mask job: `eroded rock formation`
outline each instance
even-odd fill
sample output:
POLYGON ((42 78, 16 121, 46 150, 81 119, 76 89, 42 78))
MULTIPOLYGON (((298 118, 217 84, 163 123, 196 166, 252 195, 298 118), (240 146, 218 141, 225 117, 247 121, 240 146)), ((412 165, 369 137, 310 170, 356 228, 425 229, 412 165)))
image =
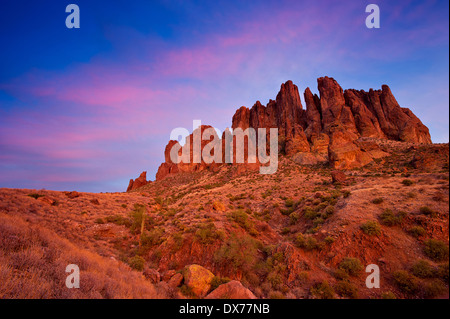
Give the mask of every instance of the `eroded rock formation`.
MULTIPOLYGON (((406 142, 428 144, 432 143, 428 129, 409 109, 400 107, 388 86, 383 84, 381 90, 343 90, 336 80, 330 77, 322 77, 317 80, 319 95, 313 94, 308 87, 303 93, 306 109, 302 105, 298 88, 291 80, 282 84, 275 100, 271 100, 264 106, 258 101, 250 108, 243 106, 236 111, 232 119, 232 129, 265 128, 268 134, 270 128, 278 128, 279 152, 292 157, 298 164, 309 165, 327 162, 336 169, 352 169, 366 165, 373 160, 387 155, 372 139, 387 139, 406 142)), ((191 154, 189 163, 173 163, 170 158, 170 152, 173 146, 177 146, 181 155, 183 148, 175 141, 169 141, 165 151, 165 162, 161 164, 156 175, 157 181, 175 173, 210 169, 215 170, 222 164, 201 162, 193 164, 192 157, 193 136, 196 131, 202 134, 210 126, 203 126, 188 136, 191 154)), ((213 137, 201 142, 201 150, 211 141, 213 137)), ((234 164, 236 157, 236 149, 232 155, 234 164)), ((137 179, 129 187, 136 188, 137 179)), ((221 144, 225 145, 223 134, 221 144)), ((254 167, 248 164, 244 168, 254 167)))

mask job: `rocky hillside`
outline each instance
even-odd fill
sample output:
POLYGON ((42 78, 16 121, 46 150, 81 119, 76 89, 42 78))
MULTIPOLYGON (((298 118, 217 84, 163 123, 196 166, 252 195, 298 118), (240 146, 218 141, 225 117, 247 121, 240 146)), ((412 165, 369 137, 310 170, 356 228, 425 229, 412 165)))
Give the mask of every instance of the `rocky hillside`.
MULTIPOLYGON (((1 235, 0 275, 3 282, 31 284, 36 280, 26 269, 42 269, 49 288, 61 285, 60 277, 52 277, 52 269, 61 270, 64 262, 82 262, 88 278, 96 278, 95 289, 101 297, 128 296, 155 296, 169 298, 254 298, 414 298, 448 298, 449 170, 448 144, 437 145, 429 144, 421 145, 384 139, 373 141, 387 156, 373 161, 364 167, 344 172, 335 170, 326 163, 307 165, 298 164, 291 156, 281 156, 279 169, 274 175, 262 175, 252 170, 240 171, 236 165, 222 165, 216 171, 205 170, 175 174, 126 193, 92 194, 88 193, 0 189, 0 223, 1 235), (90 253, 62 255, 59 248, 35 235, 37 231, 50 232, 62 240, 69 241, 71 246, 90 253), (379 265, 381 273, 381 289, 368 289, 365 284, 366 276, 364 269, 369 264, 379 265), (104 276, 97 269, 100 259, 114 267, 104 276), (21 237, 30 239, 32 245, 23 243, 25 251, 11 244, 21 237), (119 269, 131 286, 124 283, 116 273, 119 269)), ((38 296, 20 294, 12 285, 0 287, 0 296, 38 296)), ((43 289, 39 296, 50 296, 43 289)), ((89 297, 89 289, 85 290, 85 297, 89 297)))

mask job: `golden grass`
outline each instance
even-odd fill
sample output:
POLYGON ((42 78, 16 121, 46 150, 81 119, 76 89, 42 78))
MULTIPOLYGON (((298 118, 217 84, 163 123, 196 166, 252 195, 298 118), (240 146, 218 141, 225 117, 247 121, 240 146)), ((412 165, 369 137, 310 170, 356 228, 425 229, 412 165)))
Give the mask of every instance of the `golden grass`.
POLYGON ((133 271, 127 266, 115 260, 106 258, 79 248, 47 229, 29 223, 18 217, 0 213, 0 298, 5 299, 17 298, 21 299, 44 298, 157 298, 158 294, 154 286, 145 280, 141 273, 133 271), (68 274, 65 270, 68 264, 77 264, 80 269, 80 288, 68 289, 64 283, 68 274))

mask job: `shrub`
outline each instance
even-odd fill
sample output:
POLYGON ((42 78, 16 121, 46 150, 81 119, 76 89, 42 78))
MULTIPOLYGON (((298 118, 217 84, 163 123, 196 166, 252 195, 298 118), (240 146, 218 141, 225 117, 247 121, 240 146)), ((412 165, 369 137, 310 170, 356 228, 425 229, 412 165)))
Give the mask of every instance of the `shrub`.
POLYGON ((324 212, 322 214, 322 218, 326 219, 330 217, 335 211, 335 210, 334 206, 330 205, 326 207, 324 212))
POLYGON ((297 212, 294 212, 289 215, 290 219, 290 223, 293 224, 297 223, 298 220, 300 216, 299 215, 297 212))
POLYGON ((254 227, 254 223, 248 218, 248 214, 246 213, 242 210, 237 210, 232 212, 228 215, 229 219, 234 221, 247 231, 251 231, 254 227))
POLYGON ((347 257, 343 259, 339 265, 339 269, 343 270, 344 271, 348 274, 352 276, 355 276, 364 269, 364 268, 359 259, 355 258, 347 257))
POLYGON ((251 269, 256 263, 258 259, 258 250, 260 243, 251 237, 247 235, 242 236, 241 234, 239 237, 235 234, 232 234, 222 245, 216 252, 214 256, 214 260, 220 264, 225 266, 230 267, 236 271, 239 271, 244 273, 251 270, 251 269))
POLYGON ((141 246, 143 250, 142 253, 146 252, 150 248, 154 246, 160 245, 164 240, 163 236, 164 232, 165 231, 161 228, 155 228, 149 231, 144 231, 140 238, 141 242, 141 246))
POLYGON ((410 186, 414 184, 414 182, 412 180, 408 179, 404 179, 402 182, 402 184, 406 186, 410 186))
POLYGON ((412 266, 411 271, 414 276, 421 278, 430 278, 434 276, 436 272, 435 271, 435 270, 429 262, 425 260, 419 260, 412 266))
POLYGON ((358 296, 358 290, 356 286, 347 281, 341 281, 336 284, 334 288, 335 290, 339 295, 347 297, 352 299, 356 299, 358 296))
POLYGON ((396 299, 396 297, 394 293, 390 291, 386 291, 388 292, 383 292, 381 296, 382 299, 396 299))
POLYGON ((293 207, 295 203, 292 199, 286 199, 285 202, 285 206, 288 207, 293 207))
POLYGON ((310 220, 314 220, 318 215, 319 214, 310 207, 308 206, 303 209, 303 213, 305 218, 310 220))
POLYGON ((216 240, 223 239, 223 233, 218 230, 217 229, 213 223, 207 223, 203 224, 200 224, 197 229, 195 233, 195 239, 206 245, 210 244, 216 241, 216 240))
POLYGON ((347 280, 349 278, 349 274, 344 270, 342 269, 338 269, 334 271, 333 275, 336 279, 341 280, 347 280))
POLYGON ((440 280, 436 279, 433 280, 429 282, 425 282, 422 288, 423 290, 423 294, 425 298, 432 298, 445 294, 447 290, 446 286, 440 280))
POLYGON ((271 291, 268 296, 269 299, 285 299, 285 296, 279 291, 271 291))
POLYGON ((394 214, 392 210, 388 208, 383 211, 383 212, 380 216, 381 223, 387 226, 392 226, 397 225, 402 223, 403 219, 406 215, 406 213, 404 212, 400 212, 396 214, 394 214))
POLYGON ((411 228, 410 227, 409 232, 412 236, 417 238, 426 234, 426 230, 423 227, 419 226, 415 226, 411 228))
POLYGON ((26 195, 35 199, 37 199, 41 197, 44 197, 44 195, 41 195, 36 193, 33 193, 26 195))
POLYGON ((428 239, 430 240, 425 241, 424 246, 425 244, 424 251, 425 255, 432 259, 432 260, 437 261, 448 260, 449 256, 449 246, 445 243, 441 241, 433 239, 428 239))
POLYGON ((372 200, 372 203, 376 204, 380 204, 384 202, 384 199, 382 198, 376 198, 372 200))
POLYGON ((316 298, 321 299, 333 299, 335 294, 333 289, 326 280, 322 282, 313 286, 310 290, 311 295, 316 298))
POLYGON ((305 236, 301 233, 299 233, 296 237, 294 241, 294 243, 298 248, 302 248, 308 250, 312 250, 318 248, 317 240, 314 237, 310 236, 305 236))
POLYGON ((351 192, 347 190, 346 189, 343 193, 343 197, 346 198, 348 198, 351 194, 351 192))
POLYGON ((130 266, 130 267, 139 271, 141 271, 144 269, 145 261, 142 257, 138 256, 133 256, 135 257, 130 258, 128 263, 130 266))
POLYGON ((449 280, 449 262, 442 264, 438 266, 437 272, 437 276, 446 282, 450 281, 449 280))
POLYGON ((416 277, 403 270, 400 270, 393 273, 394 282, 395 282, 399 289, 405 293, 409 294, 413 294, 417 292, 419 288, 419 286, 418 281, 416 277))
POLYGON ((144 217, 145 211, 145 206, 140 204, 136 204, 135 203, 133 211, 130 213, 131 221, 132 219, 130 231, 134 234, 136 234, 140 232, 142 224, 142 221, 144 217))
POLYGON ((335 239, 333 237, 329 236, 327 236, 324 240, 325 243, 329 245, 332 245, 330 244, 334 243, 335 239))
POLYGON ((380 235, 381 233, 381 229, 379 224, 375 221, 367 221, 367 222, 361 225, 360 227, 363 232, 368 235, 380 235))
POLYGON ((420 206, 419 212, 425 215, 430 216, 434 216, 435 214, 435 213, 432 209, 427 206, 422 206, 421 208, 420 206))
POLYGON ((125 218, 119 215, 111 215, 106 217, 106 221, 109 223, 113 223, 117 225, 123 225, 127 227, 130 227, 131 225, 131 221, 127 218, 125 218))
POLYGON ((104 224, 105 223, 103 219, 101 218, 97 218, 95 221, 96 224, 104 224))

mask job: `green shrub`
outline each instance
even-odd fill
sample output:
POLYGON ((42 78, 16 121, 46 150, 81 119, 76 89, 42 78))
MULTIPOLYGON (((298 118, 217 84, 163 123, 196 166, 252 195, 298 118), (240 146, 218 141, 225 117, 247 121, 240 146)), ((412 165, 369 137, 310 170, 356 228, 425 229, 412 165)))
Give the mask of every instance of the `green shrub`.
POLYGON ((412 266, 411 271, 414 276, 421 278, 430 278, 434 276, 436 272, 432 265, 427 261, 425 260, 419 260, 412 266))
POLYGON ((43 197, 46 195, 41 195, 36 193, 33 193, 26 195, 35 199, 37 199, 41 197, 43 197))
POLYGON ((268 296, 269 299, 285 299, 285 296, 279 291, 271 291, 268 296))
POLYGON ((207 245, 219 240, 223 239, 224 235, 224 233, 220 231, 215 227, 214 223, 210 222, 211 223, 198 224, 198 228, 195 232, 195 239, 201 242, 202 244, 207 245))
POLYGON ((334 271, 333 274, 334 277, 339 280, 345 280, 349 279, 350 276, 349 275, 345 270, 341 269, 338 269, 334 271))
POLYGON ((246 213, 242 210, 237 210, 232 212, 228 215, 229 219, 235 222, 247 231, 251 231, 254 227, 254 223, 249 218, 247 213, 246 213))
POLYGON ((328 245, 332 245, 330 244, 334 243, 335 239, 333 237, 329 236, 327 236, 324 240, 324 242, 328 245))
POLYGON ((296 224, 299 219, 300 216, 299 216, 298 212, 294 212, 289 215, 290 219, 290 224, 296 224))
POLYGON ((341 281, 336 284, 334 288, 335 290, 339 295, 353 299, 356 299, 358 296, 358 290, 356 286, 347 281, 341 281))
POLYGON ((419 208, 420 213, 427 215, 431 214, 433 212, 432 209, 427 206, 423 206, 419 208))
POLYGON ((301 233, 299 233, 296 237, 294 241, 294 244, 299 248, 301 248, 307 250, 312 250, 318 248, 317 240, 314 237, 310 236, 306 236, 301 233))
POLYGON ((382 198, 376 198, 372 200, 372 203, 376 204, 380 204, 384 202, 384 199, 382 198))
POLYGON ((363 232, 368 235, 380 235, 381 233, 381 229, 379 224, 375 221, 367 221, 367 222, 361 225, 360 227, 363 232))
POLYGON ((313 286, 310 290, 311 295, 316 298, 321 299, 334 299, 335 294, 333 289, 326 280, 322 282, 313 286))
POLYGON ((285 206, 288 207, 293 207, 295 203, 292 199, 286 199, 285 202, 285 206))
POLYGON ((434 279, 429 282, 424 283, 422 288, 424 297, 427 298, 432 298, 437 297, 443 295, 448 291, 446 286, 441 281, 437 279, 434 279))
POLYGON ((382 299, 397 299, 394 293, 390 291, 386 291, 388 292, 383 292, 381 296, 382 299))
POLYGON ((97 218, 95 221, 96 224, 104 224, 105 223, 103 219, 101 218, 97 218))
POLYGON ((417 238, 426 234, 426 230, 423 227, 419 226, 415 226, 411 228, 410 227, 409 232, 412 236, 417 238))
POLYGON ((406 186, 410 186, 414 184, 414 182, 412 180, 408 179, 404 179, 402 182, 402 184, 406 186))
POLYGON ((393 273, 394 282, 395 282, 399 289, 405 293, 410 294, 414 294, 418 291, 419 287, 418 279, 414 276, 403 270, 400 270, 393 273))
POLYGON ((449 262, 442 264, 438 266, 437 275, 440 278, 446 282, 450 281, 449 280, 449 262))
POLYGON ((260 247, 260 243, 248 235, 240 235, 232 234, 222 245, 216 252, 213 259, 220 265, 233 268, 231 269, 245 273, 251 270, 258 260, 258 250, 260 247))
POLYGON ((131 225, 130 230, 133 234, 136 234, 140 232, 142 224, 142 221, 144 217, 145 211, 145 206, 140 204, 135 204, 134 207, 133 211, 130 212, 131 221, 131 225))
POLYGON ((128 263, 130 266, 130 267, 139 271, 142 271, 144 267, 145 263, 145 261, 142 257, 138 256, 133 256, 135 257, 130 258, 128 263))
POLYGON ((303 214, 306 219, 313 220, 319 215, 317 212, 310 207, 308 206, 306 206, 303 210, 303 214))
POLYGON ((131 223, 130 219, 122 217, 123 216, 117 215, 111 215, 106 217, 106 221, 109 223, 113 223, 117 225, 123 225, 127 227, 130 227, 132 223, 131 223))
POLYGON ((444 242, 438 240, 432 239, 428 239, 430 240, 425 241, 424 246, 425 244, 424 251, 425 255, 429 257, 431 259, 435 261, 439 261, 448 260, 449 256, 449 246, 444 242))
POLYGON ((160 228, 153 228, 152 230, 148 231, 144 231, 144 232, 141 236, 140 241, 141 239, 141 244, 143 248, 149 248, 162 244, 164 241, 163 234, 164 236, 164 229, 160 228))
POLYGON ((364 268, 359 259, 356 258, 346 257, 340 263, 338 268, 344 271, 351 276, 355 276, 359 274, 364 268))
POLYGON ((400 212, 396 214, 394 214, 394 213, 391 209, 387 208, 383 212, 380 216, 381 223, 387 226, 392 226, 396 225, 401 224, 406 214, 405 212, 400 212))
POLYGON ((334 206, 330 205, 328 206, 327 206, 321 216, 322 216, 322 218, 326 219, 330 217, 330 216, 334 214, 335 210, 334 206))

